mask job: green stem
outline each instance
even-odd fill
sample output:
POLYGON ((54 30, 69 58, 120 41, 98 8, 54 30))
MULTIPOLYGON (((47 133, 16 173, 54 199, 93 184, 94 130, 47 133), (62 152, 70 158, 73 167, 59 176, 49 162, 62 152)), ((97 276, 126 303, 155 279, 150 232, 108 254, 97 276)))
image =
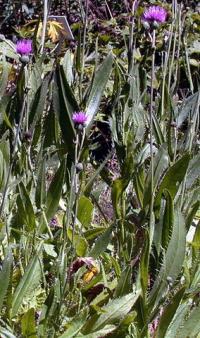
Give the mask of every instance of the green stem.
POLYGON ((128 59, 128 73, 130 73, 132 69, 133 61, 133 39, 135 23, 134 17, 135 13, 135 9, 137 1, 138 0, 134 0, 132 4, 131 17, 132 18, 130 27, 129 42, 128 59))
POLYGON ((47 25, 48 13, 48 0, 44 0, 44 10, 43 25, 42 32, 41 43, 41 47, 40 51, 42 55, 43 54, 45 41, 46 29, 47 25))
POLYGON ((84 18, 84 24, 83 39, 83 43, 81 57, 82 57, 81 61, 81 65, 80 82, 80 93, 81 97, 80 98, 82 102, 83 94, 82 85, 84 73, 85 63, 85 54, 86 40, 86 36, 88 24, 88 0, 86 0, 86 6, 84 18))
POLYGON ((151 85, 150 104, 150 121, 149 125, 150 129, 150 157, 151 161, 150 165, 151 177, 151 192, 150 211, 150 226, 151 228, 153 213, 154 193, 154 164, 153 145, 153 104, 154 100, 153 96, 154 92, 153 86, 154 86, 155 63, 155 41, 156 39, 155 30, 154 28, 152 35, 152 61, 151 80, 151 85))

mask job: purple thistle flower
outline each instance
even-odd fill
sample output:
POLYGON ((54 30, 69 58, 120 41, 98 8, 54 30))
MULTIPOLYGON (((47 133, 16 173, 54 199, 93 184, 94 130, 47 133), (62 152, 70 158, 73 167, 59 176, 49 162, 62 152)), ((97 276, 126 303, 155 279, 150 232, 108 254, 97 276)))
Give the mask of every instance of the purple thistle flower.
POLYGON ((55 217, 53 217, 50 221, 49 225, 51 226, 49 227, 53 227, 53 228, 57 226, 58 224, 57 218, 55 217))
POLYGON ((72 118, 73 122, 77 125, 81 125, 84 126, 87 120, 87 117, 85 113, 81 111, 79 112, 77 112, 73 113, 72 118))
POLYGON ((167 15, 167 11, 163 8, 159 6, 151 6, 146 10, 144 11, 143 16, 143 20, 149 22, 149 23, 154 22, 158 24, 160 23, 164 23, 166 21, 167 15))
POLYGON ((16 52, 22 55, 29 55, 32 51, 32 40, 28 40, 22 39, 23 40, 19 40, 16 45, 16 52))

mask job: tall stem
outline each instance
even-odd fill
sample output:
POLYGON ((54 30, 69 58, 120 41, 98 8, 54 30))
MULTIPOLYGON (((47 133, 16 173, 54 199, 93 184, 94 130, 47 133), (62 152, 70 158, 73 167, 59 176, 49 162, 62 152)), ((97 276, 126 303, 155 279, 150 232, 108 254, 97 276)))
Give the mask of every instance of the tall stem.
POLYGON ((84 0, 86 1, 85 15, 84 18, 84 25, 83 38, 83 42, 81 58, 81 66, 80 83, 80 99, 82 100, 83 95, 82 90, 82 85, 84 73, 85 61, 85 53, 86 41, 86 37, 88 22, 88 0, 84 0))
POLYGON ((128 52, 128 68, 129 74, 132 69, 133 59, 133 38, 135 23, 135 17, 134 19, 136 4, 137 4, 137 0, 134 0, 132 4, 131 17, 130 33, 128 52))
POLYGON ((41 42, 41 54, 43 54, 45 41, 46 30, 48 15, 48 0, 44 0, 44 10, 43 25, 42 33, 41 42))
POLYGON ((80 139, 80 133, 78 130, 76 135, 75 144, 75 149, 74 164, 73 173, 72 171, 71 185, 69 201, 67 211, 67 220, 66 225, 63 230, 65 231, 64 237, 65 239, 66 234, 66 230, 67 230, 70 224, 72 209, 74 205, 74 211, 72 225, 72 243, 73 245, 75 229, 75 224, 77 213, 77 203, 79 195, 79 186, 78 181, 77 164, 79 163, 84 142, 85 136, 85 130, 84 128, 80 139), (73 200, 73 198, 74 193, 75 194, 75 198, 73 200))
POLYGON ((151 85, 150 104, 150 121, 149 125, 150 129, 150 157, 151 161, 150 165, 151 177, 151 192, 150 211, 150 228, 151 226, 153 214, 154 193, 154 166, 153 147, 153 104, 154 100, 153 96, 154 92, 153 85, 154 85, 155 67, 155 30, 154 28, 152 35, 152 60, 151 79, 151 85))

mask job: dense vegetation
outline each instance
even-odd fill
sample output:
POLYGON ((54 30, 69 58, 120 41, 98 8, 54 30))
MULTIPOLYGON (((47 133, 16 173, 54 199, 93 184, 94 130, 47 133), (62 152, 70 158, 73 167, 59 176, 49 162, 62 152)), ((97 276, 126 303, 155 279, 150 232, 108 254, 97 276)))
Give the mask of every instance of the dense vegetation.
POLYGON ((7 1, 0 4, 2 8, 0 44, 0 270, 0 337, 5 338, 23 337, 100 338, 143 338, 147 337, 186 338, 200 337, 200 225, 199 221, 200 195, 199 90, 200 8, 197 2, 191 1, 88 1, 47 1, 24 2, 7 1), (48 20, 50 15, 65 15, 69 21, 74 38, 67 39, 65 27, 54 19, 48 20))

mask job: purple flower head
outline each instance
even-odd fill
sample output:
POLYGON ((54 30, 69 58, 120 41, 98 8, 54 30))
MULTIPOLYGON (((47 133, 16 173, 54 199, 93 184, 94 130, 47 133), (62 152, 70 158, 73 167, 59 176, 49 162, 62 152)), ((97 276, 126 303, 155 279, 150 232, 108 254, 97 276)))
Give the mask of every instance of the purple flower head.
POLYGON ((49 227, 53 227, 53 228, 57 226, 58 224, 57 218, 55 217, 53 217, 50 221, 49 225, 51 226, 49 227))
POLYGON ((167 17, 167 11, 163 8, 159 6, 151 6, 146 10, 144 11, 143 16, 143 20, 149 22, 149 23, 154 22, 158 23, 157 24, 165 22, 167 17))
POLYGON ((16 45, 16 52, 22 55, 30 55, 28 54, 32 53, 32 40, 28 40, 22 39, 23 40, 19 40, 16 45))
POLYGON ((73 113, 72 118, 73 122, 77 125, 81 125, 84 126, 87 120, 87 117, 85 113, 81 111, 79 112, 77 112, 73 113))

